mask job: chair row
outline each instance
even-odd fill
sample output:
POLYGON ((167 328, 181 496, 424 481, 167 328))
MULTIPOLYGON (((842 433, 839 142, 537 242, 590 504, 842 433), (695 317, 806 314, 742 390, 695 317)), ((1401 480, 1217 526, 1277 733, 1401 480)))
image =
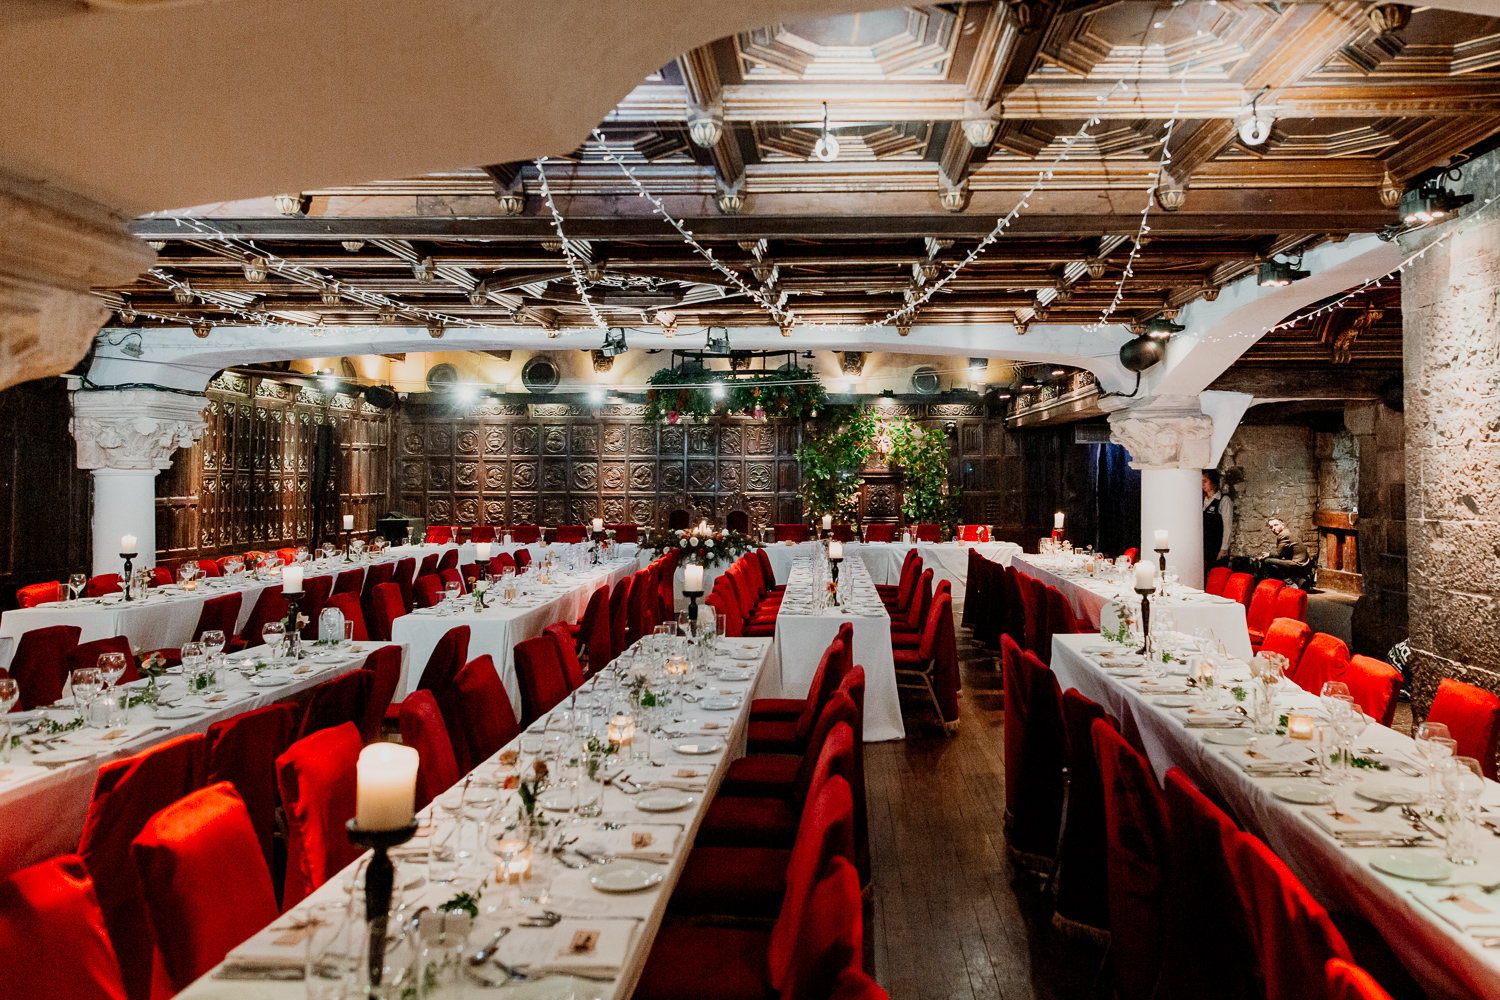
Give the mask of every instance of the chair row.
POLYGON ((946 733, 955 734, 959 724, 958 698, 961 688, 953 621, 951 582, 945 579, 933 588, 933 571, 926 568, 918 550, 914 548, 907 552, 897 585, 877 586, 877 590, 891 619, 891 639, 898 687, 925 693, 946 733))
MULTIPOLYGON (((904 528, 892 523, 879 523, 863 525, 863 540, 867 542, 896 542, 901 536, 904 528)), ((794 523, 772 525, 776 542, 804 542, 813 537, 813 530, 806 524, 794 523)), ((937 524, 917 524, 906 527, 915 541, 935 543, 941 541, 941 526, 937 524)), ((849 523, 834 523, 828 533, 832 539, 843 542, 855 541, 859 537, 860 527, 849 523)), ((984 526, 963 526, 973 529, 976 537, 964 540, 988 541, 988 528, 984 526), (985 532, 985 537, 977 537, 980 531, 985 532)))
POLYGON ((1098 632, 1089 620, 1075 617, 1071 602, 1061 591, 1015 569, 987 559, 971 548, 969 552, 966 599, 962 623, 970 628, 975 641, 988 649, 998 651, 1003 637, 1008 637, 1021 648, 1033 652, 1043 663, 1050 663, 1052 635, 1098 632))
POLYGON ((1245 605, 1247 609, 1247 625, 1253 645, 1259 645, 1270 622, 1278 618, 1288 618, 1305 622, 1307 611, 1307 593, 1303 589, 1286 585, 1284 581, 1268 578, 1256 583, 1254 576, 1248 573, 1233 573, 1226 567, 1214 567, 1209 571, 1204 588, 1207 593, 1227 597, 1245 605))
MULTIPOLYGON (((467 542, 494 542, 508 534, 514 543, 526 544, 541 542, 545 532, 551 531, 551 540, 560 543, 572 543, 588 540, 592 531, 591 525, 560 525, 550 529, 535 525, 523 525, 507 527, 498 527, 491 525, 480 525, 467 528, 467 542)), ((444 544, 457 543, 464 537, 462 525, 434 525, 427 528, 425 538, 426 543, 444 544)), ((605 530, 615 532, 615 541, 622 543, 638 542, 640 527, 634 523, 605 524, 605 530)))

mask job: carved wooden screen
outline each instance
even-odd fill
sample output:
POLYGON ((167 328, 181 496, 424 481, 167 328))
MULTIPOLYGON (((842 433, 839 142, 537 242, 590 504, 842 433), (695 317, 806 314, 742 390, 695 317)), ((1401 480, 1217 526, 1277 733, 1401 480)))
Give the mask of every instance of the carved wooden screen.
POLYGON ((357 532, 367 532, 385 511, 389 474, 389 415, 344 394, 327 398, 315 391, 226 374, 210 385, 205 413, 209 425, 197 445, 178 454, 172 468, 161 473, 157 481, 158 560, 306 543, 332 537, 339 531, 341 514, 355 514, 357 532), (320 467, 319 434, 324 426, 324 456, 320 467))

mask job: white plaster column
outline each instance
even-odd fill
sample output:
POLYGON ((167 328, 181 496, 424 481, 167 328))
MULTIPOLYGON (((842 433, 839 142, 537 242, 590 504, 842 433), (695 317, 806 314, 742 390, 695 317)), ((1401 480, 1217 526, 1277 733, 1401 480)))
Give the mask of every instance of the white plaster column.
POLYGON ((121 571, 120 540, 123 535, 136 535, 139 555, 134 565, 145 568, 156 563, 155 480, 159 471, 170 467, 177 448, 190 447, 207 426, 201 412, 207 402, 200 396, 149 390, 74 391, 71 429, 77 445, 78 467, 93 472, 93 570, 95 574, 121 571))
POLYGON ((1155 397, 1109 414, 1112 440, 1126 448, 1131 456, 1131 466, 1142 473, 1141 510, 1141 559, 1155 560, 1154 531, 1165 528, 1169 534, 1168 564, 1176 569, 1182 583, 1195 587, 1203 586, 1203 555, 1201 469, 1211 467, 1214 420, 1203 413, 1195 397, 1155 397))

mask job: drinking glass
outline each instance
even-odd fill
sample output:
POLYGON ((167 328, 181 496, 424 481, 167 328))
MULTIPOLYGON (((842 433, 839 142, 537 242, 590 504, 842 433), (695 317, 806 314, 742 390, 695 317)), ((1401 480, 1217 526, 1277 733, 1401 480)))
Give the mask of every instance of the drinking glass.
POLYGON ((1352 748, 1355 738, 1364 731, 1369 721, 1358 704, 1352 698, 1334 697, 1327 700, 1330 707, 1330 720, 1343 740, 1343 767, 1346 781, 1354 781, 1356 777, 1352 761, 1353 755, 1352 748))
POLYGON ((88 577, 82 573, 74 573, 70 575, 68 582, 69 600, 76 600, 80 599, 86 591, 88 581, 88 577))
POLYGON ((8 765, 11 761, 11 727, 9 723, 0 717, 0 765, 8 765))
POLYGON ((8 677, 0 677, 0 715, 10 712, 19 700, 19 688, 18 683, 15 679, 8 677))
POLYGON ((498 790, 494 784, 475 778, 462 793, 462 815, 466 830, 472 830, 472 849, 467 844, 468 839, 461 830, 458 845, 458 858, 461 868, 467 873, 478 871, 482 875, 489 867, 484 848, 488 838, 488 827, 494 809, 498 801, 498 790))
POLYGON ((1443 761, 1438 770, 1445 804, 1447 850, 1445 855, 1450 862, 1462 865, 1472 865, 1478 862, 1479 843, 1478 802, 1486 786, 1476 759, 1456 756, 1443 761))
POLYGON ((1417 741, 1417 747, 1427 765, 1429 773, 1429 787, 1428 804, 1435 809, 1441 802, 1442 792, 1440 784, 1439 770, 1443 763, 1456 754, 1457 741, 1445 736, 1429 736, 1417 741))
POLYGON ((262 629, 262 636, 263 642, 268 649, 268 658, 274 663, 280 658, 281 648, 285 640, 285 625, 279 621, 265 623, 262 629))
POLYGON ((305 980, 307 1000, 344 1000, 357 995, 365 933, 365 923, 351 914, 351 903, 348 899, 309 906, 302 920, 306 927, 306 955, 305 980))
POLYGON ((227 638, 223 630, 213 629, 203 631, 199 639, 208 655, 216 659, 221 656, 227 643, 227 638))
POLYGON ((459 864, 458 850, 461 838, 460 819, 463 809, 464 788, 458 785, 434 799, 433 831, 429 841, 428 880, 433 883, 451 882, 457 875, 459 864))
POLYGON ((126 658, 124 654, 119 652, 108 652, 102 654, 97 658, 96 665, 99 669, 104 682, 104 690, 109 690, 116 684, 123 675, 126 669, 126 658))
POLYGON ((1313 734, 1319 778, 1324 785, 1336 785, 1340 783, 1340 775, 1336 768, 1336 759, 1340 753, 1341 741, 1338 732, 1331 726, 1317 726, 1313 734))
POLYGON ((1322 687, 1320 695, 1324 698, 1350 698, 1351 694, 1347 684, 1339 681, 1326 681, 1322 687))
POLYGON ((462 592, 462 587, 460 583, 456 581, 449 581, 445 587, 446 598, 449 602, 456 603, 462 592))
POLYGON ((104 690, 103 676, 98 667, 86 667, 73 670, 71 676, 71 685, 75 709, 86 725, 93 726, 94 704, 104 690))

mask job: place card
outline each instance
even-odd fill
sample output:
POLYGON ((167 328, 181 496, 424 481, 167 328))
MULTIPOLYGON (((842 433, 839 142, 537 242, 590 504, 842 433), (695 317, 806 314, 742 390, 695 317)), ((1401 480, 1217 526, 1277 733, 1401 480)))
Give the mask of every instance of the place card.
POLYGON ((1420 886, 1408 890, 1415 899, 1458 930, 1467 933, 1478 928, 1484 928, 1487 934, 1500 935, 1500 900, 1484 894, 1476 887, 1456 888, 1445 886, 1420 886))

